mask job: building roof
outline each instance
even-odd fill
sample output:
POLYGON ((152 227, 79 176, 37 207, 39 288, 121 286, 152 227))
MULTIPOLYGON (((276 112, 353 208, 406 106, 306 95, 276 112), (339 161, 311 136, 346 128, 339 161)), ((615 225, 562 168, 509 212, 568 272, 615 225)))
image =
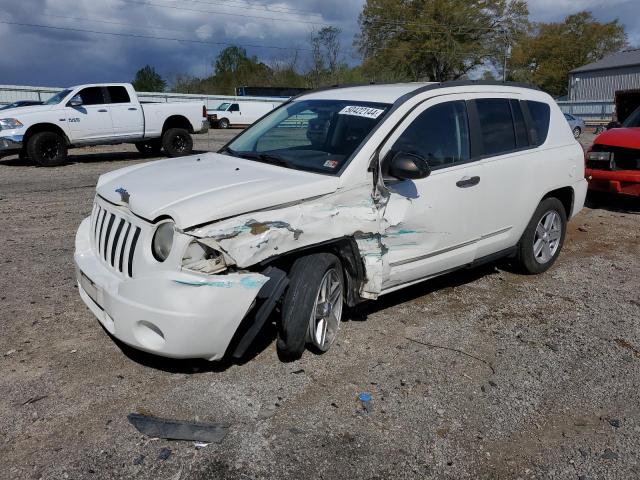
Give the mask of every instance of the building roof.
POLYGON ((609 55, 596 62, 591 63, 572 70, 570 73, 578 73, 590 71, 601 70, 624 67, 640 65, 640 49, 631 49, 609 55))

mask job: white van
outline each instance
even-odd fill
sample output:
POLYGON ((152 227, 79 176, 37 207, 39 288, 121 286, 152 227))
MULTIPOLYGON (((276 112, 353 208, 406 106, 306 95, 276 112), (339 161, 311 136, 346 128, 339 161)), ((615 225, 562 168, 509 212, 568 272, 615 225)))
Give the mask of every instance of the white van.
POLYGON ((560 255, 568 221, 582 209, 587 189, 583 153, 557 104, 548 94, 526 86, 483 82, 377 85, 317 91, 292 99, 237 136, 218 152, 131 166, 100 176, 92 214, 84 220, 77 231, 75 257, 80 296, 112 336, 136 348, 168 357, 219 359, 225 355, 242 356, 272 313, 277 309, 278 353, 285 358, 299 358, 307 345, 320 352, 328 350, 337 338, 344 308, 452 271, 507 257, 523 273, 539 274, 549 269, 560 255))
POLYGON ((250 125, 277 107, 282 103, 275 102, 259 101, 235 101, 233 102, 225 102, 221 104, 215 109, 206 111, 212 127, 217 128, 245 127, 250 125))

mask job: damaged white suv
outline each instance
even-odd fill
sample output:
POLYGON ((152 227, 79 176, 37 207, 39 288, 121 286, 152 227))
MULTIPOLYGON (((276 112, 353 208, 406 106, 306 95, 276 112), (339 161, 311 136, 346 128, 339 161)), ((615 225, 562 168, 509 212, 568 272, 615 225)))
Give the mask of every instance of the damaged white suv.
POLYGON ((216 359, 243 354, 274 311, 279 311, 277 348, 282 357, 297 358, 308 345, 325 352, 336 339, 344 308, 453 270, 508 256, 526 273, 542 273, 556 261, 564 240, 566 221, 582 209, 587 188, 582 150, 551 96, 523 85, 457 82, 438 84, 405 84, 339 88, 309 93, 289 101, 250 127, 218 152, 136 165, 100 176, 92 214, 83 221, 77 233, 75 258, 80 296, 110 334, 130 346, 167 357, 216 359))

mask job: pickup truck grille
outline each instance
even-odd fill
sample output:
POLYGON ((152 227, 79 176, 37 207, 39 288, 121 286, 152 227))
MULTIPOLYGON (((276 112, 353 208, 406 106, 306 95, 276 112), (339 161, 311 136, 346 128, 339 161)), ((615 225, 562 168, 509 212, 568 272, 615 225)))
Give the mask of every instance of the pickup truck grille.
POLYGON ((587 161, 587 168, 606 170, 640 170, 640 150, 636 149, 620 147, 614 147, 605 145, 595 144, 592 149, 592 151, 613 152, 613 162, 603 162, 587 161))
POLYGON ((96 203, 93 209, 91 220, 91 230, 93 237, 93 249, 108 266, 129 277, 133 277, 133 260, 141 229, 117 213, 110 211, 96 203))

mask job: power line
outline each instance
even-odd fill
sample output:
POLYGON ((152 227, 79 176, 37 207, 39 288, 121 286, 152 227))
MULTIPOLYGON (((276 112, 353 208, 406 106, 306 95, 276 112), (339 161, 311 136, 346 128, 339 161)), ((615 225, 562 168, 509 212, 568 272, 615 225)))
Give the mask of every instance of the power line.
POLYGON ((321 14, 313 11, 288 7, 274 7, 270 5, 256 2, 245 2, 214 0, 209 1, 201 0, 181 0, 183 1, 187 1, 191 3, 197 3, 209 5, 216 5, 225 6, 229 8, 239 8, 247 10, 254 9, 258 7, 264 7, 259 9, 267 12, 280 13, 303 14, 311 14, 317 16, 321 16, 321 14))
POLYGON ((209 13, 219 15, 267 20, 283 22, 288 22, 324 26, 329 26, 329 24, 325 22, 319 22, 297 19, 290 19, 279 17, 269 17, 236 13, 232 13, 198 9, 181 6, 169 5, 154 3, 149 1, 131 0, 118 0, 124 3, 151 6, 162 8, 175 9, 173 10, 188 11, 202 13, 209 13))
POLYGON ((149 39, 181 42, 199 44, 226 46, 238 46, 252 48, 262 48, 284 50, 294 50, 311 51, 311 49, 289 47, 268 45, 243 44, 224 42, 217 42, 201 40, 187 39, 148 35, 139 34, 124 32, 108 32, 85 29, 37 24, 19 22, 15 22, 0 20, 0 24, 4 24, 17 26, 39 28, 64 31, 68 31, 122 37, 128 37, 149 39))

